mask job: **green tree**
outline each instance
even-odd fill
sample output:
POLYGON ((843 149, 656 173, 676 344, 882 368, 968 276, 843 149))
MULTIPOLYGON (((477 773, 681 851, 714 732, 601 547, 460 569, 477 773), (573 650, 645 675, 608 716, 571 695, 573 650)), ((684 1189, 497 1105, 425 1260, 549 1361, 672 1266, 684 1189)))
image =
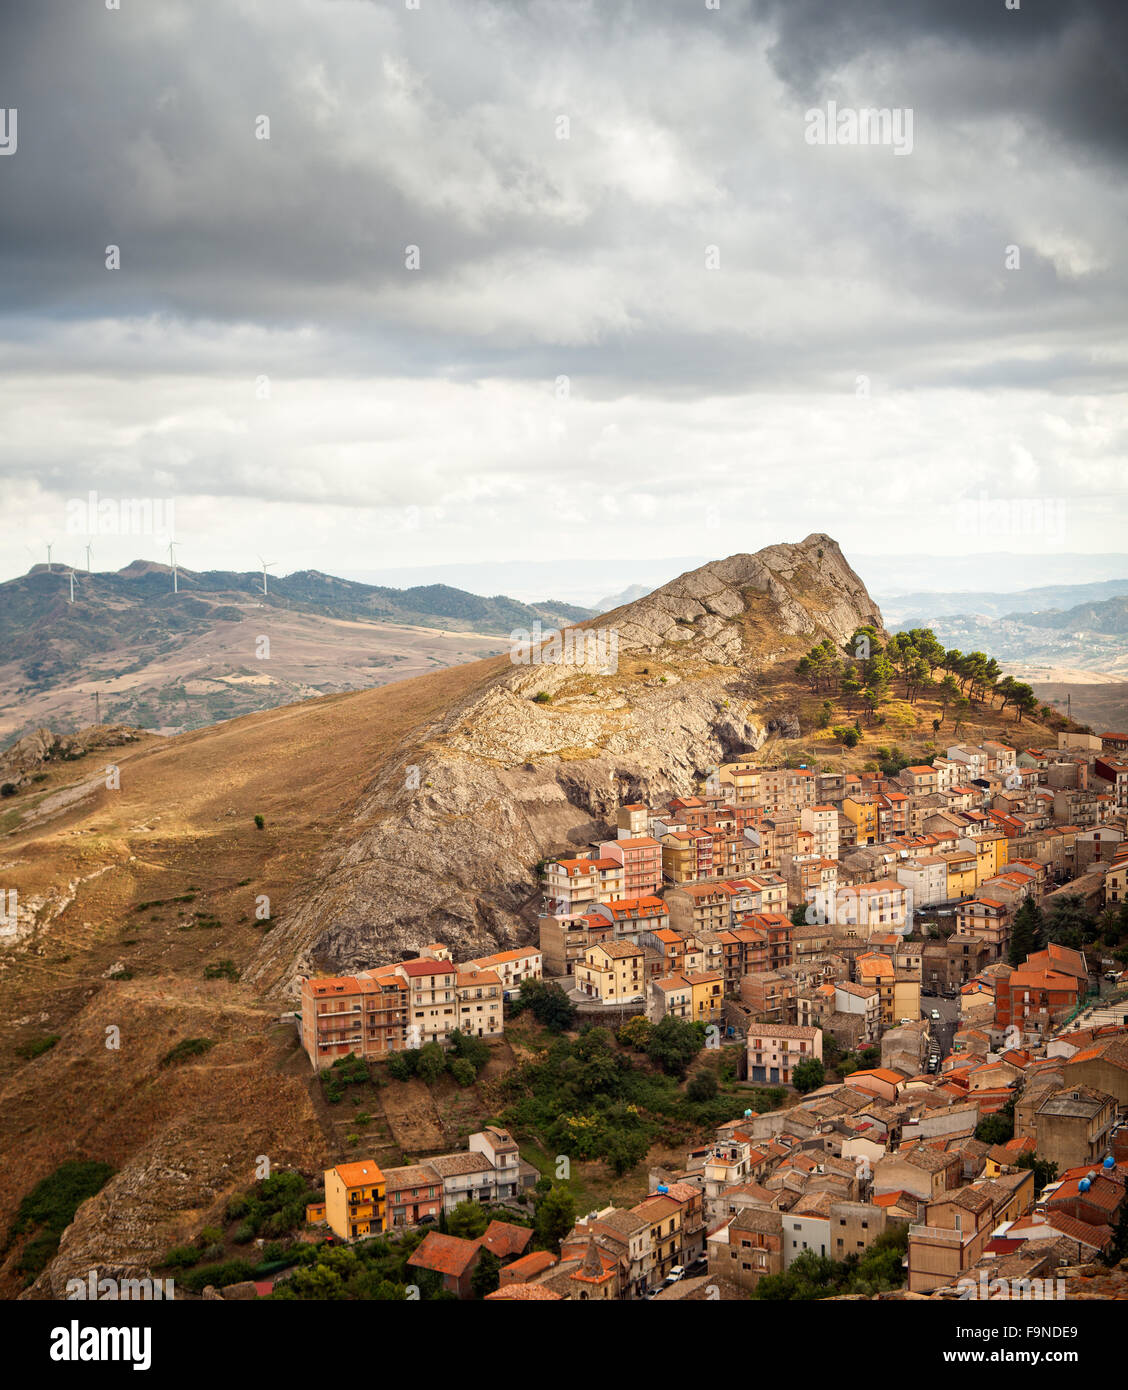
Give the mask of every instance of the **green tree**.
POLYGON ((1034 1173, 1034 1191, 1036 1199, 1040 1195, 1048 1183, 1055 1181, 1058 1175, 1057 1165, 1051 1161, 1041 1159, 1032 1153, 1024 1153, 1015 1162, 1014 1166, 1021 1169, 1032 1169, 1034 1173))
POLYGON ((630 1047, 637 1051, 645 1051, 653 1026, 644 1015, 639 1014, 626 1021, 616 1032, 616 1038, 621 1045, 630 1047))
POLYGON ((476 1265, 471 1275, 471 1291, 473 1298, 480 1300, 499 1288, 501 1263, 497 1256, 488 1250, 481 1250, 476 1265))
POLYGON ((694 1103, 701 1103, 713 1100, 718 1095, 718 1085, 715 1073, 710 1070, 700 1070, 689 1080, 686 1090, 687 1098, 694 1103))
POLYGON ((662 1068, 668 1075, 684 1076, 689 1064, 702 1048, 703 1042, 702 1030, 698 1025, 668 1014, 654 1027, 647 1045, 647 1054, 651 1061, 662 1068))
POLYGON ((472 1064, 466 1058, 457 1057, 450 1060, 450 1070, 453 1078, 460 1088, 465 1088, 474 1084, 477 1074, 472 1064))
POLYGON ((446 1070, 447 1066, 447 1059, 445 1051, 439 1043, 433 1041, 428 1043, 420 1050, 418 1060, 416 1064, 416 1074, 429 1085, 433 1085, 446 1070))
POLYGON ((534 1215, 535 1242, 538 1248, 558 1253, 561 1239, 572 1229, 575 1221, 575 1203, 568 1189, 560 1185, 553 1185, 549 1191, 537 1198, 534 1215))
POLYGON ((800 1061, 793 1069, 791 1079, 793 1085, 801 1094, 814 1090, 823 1085, 825 1078, 825 1070, 823 1062, 815 1056, 800 1061))
POLYGON ((458 1203, 449 1214, 447 1224, 449 1234, 467 1240, 473 1240, 482 1236, 488 1225, 488 1217, 484 1209, 476 1202, 467 1200, 458 1203))
POLYGON ((519 1009, 529 1008, 538 1022, 553 1032, 565 1032, 574 1026, 577 1012, 576 1008, 558 984, 541 980, 525 979, 520 986, 519 1009))
POLYGON ((1028 955, 1041 949, 1044 941, 1044 925, 1042 909, 1031 899, 1027 897, 1016 911, 1012 926, 1011 939, 1008 951, 1008 963, 1015 967, 1024 962, 1028 955))

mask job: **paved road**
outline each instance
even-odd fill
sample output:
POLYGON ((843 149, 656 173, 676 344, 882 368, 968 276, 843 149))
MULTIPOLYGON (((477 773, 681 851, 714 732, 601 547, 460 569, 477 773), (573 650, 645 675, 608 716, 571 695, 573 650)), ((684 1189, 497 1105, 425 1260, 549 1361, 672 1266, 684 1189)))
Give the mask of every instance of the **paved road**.
POLYGON ((938 996, 921 994, 921 1011, 930 1021, 932 1037, 940 1043, 942 1057, 947 1057, 951 1052, 953 1036, 959 1025, 959 999, 948 999, 938 996), (940 1021, 931 1020, 931 1012, 934 1008, 942 1016, 940 1021))

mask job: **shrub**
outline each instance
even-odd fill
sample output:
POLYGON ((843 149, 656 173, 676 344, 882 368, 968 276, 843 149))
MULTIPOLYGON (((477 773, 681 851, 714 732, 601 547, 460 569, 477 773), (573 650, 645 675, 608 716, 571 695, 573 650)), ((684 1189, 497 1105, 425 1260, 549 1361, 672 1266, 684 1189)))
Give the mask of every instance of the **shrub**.
POLYGON ((31 1040, 16 1047, 17 1055, 25 1059, 30 1060, 42 1055, 56 1045, 59 1040, 59 1035, 51 1035, 31 1040))
POLYGON ((445 1071, 447 1066, 446 1055, 441 1045, 436 1042, 429 1042, 420 1050, 416 1066, 416 1074, 429 1085, 433 1085, 445 1071))
POLYGON ((265 823, 264 817, 260 814, 256 814, 254 817, 254 825, 260 830, 264 829, 265 823))
POLYGON ((208 979, 226 979, 235 983, 240 977, 239 972, 232 960, 227 958, 207 964, 203 971, 203 978, 208 979))
POLYGON ((477 1074, 472 1064, 464 1058, 456 1058, 449 1063, 451 1073, 458 1086, 464 1088, 474 1084, 477 1074))
POLYGON ((387 1064, 389 1075, 399 1081, 408 1081, 414 1073, 414 1067, 413 1060, 409 1060, 409 1053, 395 1053, 389 1059, 387 1064))
POLYGON ((165 1256, 164 1265, 176 1268, 187 1268, 197 1264, 200 1258, 200 1252, 194 1245, 182 1245, 170 1249, 165 1256))
POLYGON ((552 696, 548 691, 540 690, 533 698, 535 703, 542 704, 546 704, 552 701, 552 696))
POLYGON ((35 1231, 33 1238, 26 1244, 17 1261, 17 1269, 33 1280, 56 1254, 60 1235, 72 1221, 79 1206, 103 1187, 115 1171, 109 1164, 93 1161, 71 1161, 62 1164, 51 1174, 42 1180, 22 1199, 8 1233, 8 1244, 24 1233, 35 1231))
POLYGON ((708 1070, 698 1071, 690 1080, 686 1090, 687 1098, 694 1103, 700 1103, 709 1101, 715 1098, 718 1092, 718 1084, 715 1074, 708 1070))
POLYGON ((252 1278, 255 1266, 251 1261, 240 1258, 197 1267, 182 1278, 180 1282, 190 1291, 199 1293, 209 1284, 219 1288, 235 1283, 246 1281, 252 1278))
POLYGON ((163 1056, 158 1065, 162 1068, 183 1063, 192 1057, 205 1054, 215 1045, 215 1041, 207 1038, 188 1038, 180 1041, 163 1056))

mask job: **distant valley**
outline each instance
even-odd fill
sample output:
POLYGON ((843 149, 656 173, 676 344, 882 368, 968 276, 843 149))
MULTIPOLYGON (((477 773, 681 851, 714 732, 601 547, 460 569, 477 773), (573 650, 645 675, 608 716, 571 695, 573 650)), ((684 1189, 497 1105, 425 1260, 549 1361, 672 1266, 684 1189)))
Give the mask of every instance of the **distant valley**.
POLYGON ((554 627, 590 616, 588 610, 565 604, 527 605, 502 596, 485 598, 439 584, 404 590, 361 584, 309 570, 278 578, 251 573, 178 571, 175 592, 170 567, 139 561, 115 573, 72 572, 67 569, 38 565, 28 574, 0 585, 0 631, 5 659, 0 665, 0 740, 6 743, 41 724, 63 733, 94 722, 126 724, 162 732, 187 731, 240 715, 319 695, 380 685, 502 652, 514 630, 554 627))

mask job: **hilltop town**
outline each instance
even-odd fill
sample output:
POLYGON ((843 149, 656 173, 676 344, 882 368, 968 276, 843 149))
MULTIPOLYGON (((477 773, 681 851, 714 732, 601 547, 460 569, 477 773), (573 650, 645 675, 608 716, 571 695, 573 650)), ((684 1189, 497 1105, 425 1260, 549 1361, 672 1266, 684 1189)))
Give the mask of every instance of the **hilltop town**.
MULTIPOLYGON (((347 1247, 409 1239, 387 1296, 425 1279, 431 1295, 498 1300, 659 1300, 849 1296, 959 1298, 1100 1296, 1128 1245, 1128 734, 1063 730, 1052 747, 954 741, 926 762, 911 763, 887 749, 875 772, 731 761, 714 768, 695 794, 618 805, 608 837, 539 865, 538 944, 458 962, 441 942, 382 967, 303 981, 299 1022, 305 1054, 323 1077, 363 1062, 423 1075, 424 1058, 455 1068, 532 1011, 559 1038, 579 1034, 573 1058, 593 1067, 621 1045, 688 1079, 690 1095, 715 1107, 709 1132, 674 1164, 650 1164, 643 1200, 573 1213, 560 1197, 573 1145, 545 1173, 529 1162, 520 1123, 486 1125, 463 1150, 385 1169, 364 1157, 326 1171, 324 1197, 309 1204, 310 1240, 320 1228, 347 1247), (667 1068, 669 1053, 685 1042, 681 1065, 667 1068)), ((630 1166, 608 1137, 607 1161, 630 1166)))

